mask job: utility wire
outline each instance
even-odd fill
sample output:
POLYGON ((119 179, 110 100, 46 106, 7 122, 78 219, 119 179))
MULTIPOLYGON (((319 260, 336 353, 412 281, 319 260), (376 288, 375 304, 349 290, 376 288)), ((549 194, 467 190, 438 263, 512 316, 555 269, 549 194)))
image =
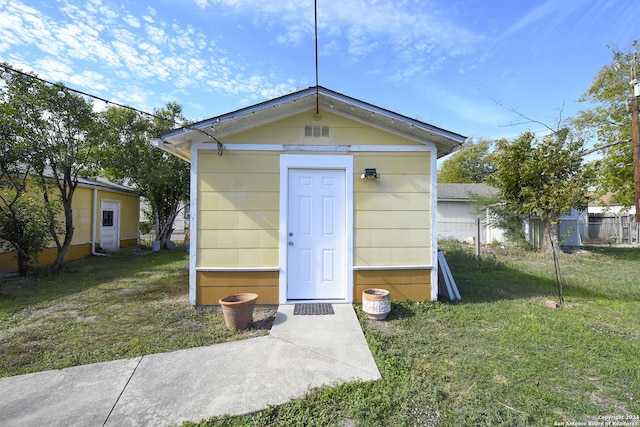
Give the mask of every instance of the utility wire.
POLYGON ((51 86, 59 88, 61 92, 67 91, 75 93, 104 102, 107 106, 108 104, 134 111, 140 114, 164 121, 183 128, 200 132, 211 138, 217 142, 219 147, 219 152, 221 151, 220 147, 222 144, 215 136, 211 135, 203 130, 175 121, 175 120, 164 117, 126 105, 111 101, 96 95, 91 94, 80 90, 68 87, 60 83, 55 83, 42 78, 13 68, 4 63, 0 66, 6 70, 2 74, 3 79, 7 80, 7 74, 14 73, 33 80, 37 80, 51 86))

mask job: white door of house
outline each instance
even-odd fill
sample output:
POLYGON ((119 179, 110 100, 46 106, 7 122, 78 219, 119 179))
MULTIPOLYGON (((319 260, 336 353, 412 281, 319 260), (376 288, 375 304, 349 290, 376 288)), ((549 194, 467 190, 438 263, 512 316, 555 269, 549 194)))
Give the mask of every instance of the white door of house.
POLYGON ((346 208, 345 169, 288 169, 288 195, 287 264, 288 268, 287 283, 287 300, 311 299, 346 299, 346 208))
POLYGON ((115 201, 101 200, 101 212, 100 219, 101 223, 100 230, 100 247, 106 251, 119 251, 120 235, 120 202, 115 201))

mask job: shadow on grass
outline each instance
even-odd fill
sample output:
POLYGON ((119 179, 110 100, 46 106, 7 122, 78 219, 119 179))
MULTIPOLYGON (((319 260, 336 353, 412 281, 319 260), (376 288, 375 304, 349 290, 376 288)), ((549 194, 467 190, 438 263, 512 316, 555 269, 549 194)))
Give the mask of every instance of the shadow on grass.
POLYGON ((522 299, 538 297, 548 298, 554 295, 556 283, 551 280, 517 270, 508 266, 493 256, 483 256, 478 258, 463 248, 453 248, 445 251, 445 257, 463 299, 457 304, 481 303, 509 299, 522 299))
POLYGON ((640 262, 640 246, 634 247, 624 247, 602 246, 593 246, 589 245, 582 247, 582 250, 597 254, 609 256, 619 260, 640 262))
MULTIPOLYGON (((521 270, 517 268, 517 258, 511 262, 515 267, 507 264, 494 255, 484 255, 478 258, 467 248, 459 244, 448 243, 445 252, 445 256, 462 297, 460 304, 497 301, 502 300, 536 298, 557 299, 557 288, 554 276, 554 267, 550 257, 548 263, 547 274, 543 275, 532 274, 521 270)), ((575 254, 560 261, 560 269, 565 297, 575 297, 589 299, 597 299, 622 300, 637 299, 633 291, 607 292, 606 286, 597 289, 586 286, 580 285, 581 277, 576 278, 563 274, 568 268, 567 262, 579 264, 581 255, 575 254)), ((593 247, 585 250, 622 261, 640 261, 640 248, 627 248, 593 247)), ((586 270, 581 275, 589 276, 588 267, 582 267, 586 270)), ((532 258, 540 254, 531 253, 532 258)))
POLYGON ((66 264, 57 276, 47 276, 17 277, 3 280, 0 296, 0 308, 4 311, 12 311, 19 310, 28 305, 34 305, 45 304, 54 300, 100 286, 121 278, 138 278, 144 280, 144 276, 152 276, 162 271, 163 276, 172 275, 176 273, 182 274, 181 269, 167 273, 166 265, 179 261, 185 257, 185 252, 178 249, 171 251, 167 250, 145 254, 135 254, 133 248, 125 248, 120 252, 106 257, 91 257, 66 263, 66 264))

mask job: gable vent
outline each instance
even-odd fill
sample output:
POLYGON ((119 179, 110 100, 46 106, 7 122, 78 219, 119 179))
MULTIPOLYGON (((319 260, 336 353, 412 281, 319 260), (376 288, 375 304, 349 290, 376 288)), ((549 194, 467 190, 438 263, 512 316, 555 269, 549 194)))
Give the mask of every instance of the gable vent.
POLYGON ((305 137, 329 137, 329 127, 327 126, 305 126, 305 137))

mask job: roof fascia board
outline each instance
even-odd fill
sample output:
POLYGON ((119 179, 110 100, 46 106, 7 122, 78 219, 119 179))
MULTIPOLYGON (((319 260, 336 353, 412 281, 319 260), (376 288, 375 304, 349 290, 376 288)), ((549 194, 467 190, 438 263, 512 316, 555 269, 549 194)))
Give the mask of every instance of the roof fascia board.
POLYGON ((254 114, 265 109, 277 107, 279 105, 290 102, 295 102, 306 97, 315 92, 315 87, 276 98, 251 106, 198 122, 169 132, 163 135, 163 139, 167 139, 181 134, 185 131, 194 131, 194 129, 200 129, 202 130, 229 120, 234 120, 245 115, 254 114))
POLYGON ((191 162, 191 159, 187 157, 173 147, 167 144, 163 140, 159 139, 152 139, 150 142, 151 145, 179 158, 189 163, 191 162))
POLYGON ((437 142, 432 140, 428 140, 424 138, 419 137, 410 133, 401 131, 401 130, 390 127, 388 127, 374 121, 370 121, 341 111, 332 111, 332 113, 349 119, 378 129, 391 134, 420 143, 427 146, 427 141, 437 146, 437 142))
MULTIPOLYGON (((459 134, 430 125, 429 124, 383 108, 374 105, 369 103, 352 98, 342 94, 337 93, 321 87, 321 94, 347 105, 360 108, 369 112, 383 116, 409 124, 419 128, 431 134, 453 140, 462 143, 468 138, 459 134)), ((330 103, 326 101, 325 110, 331 111, 330 103)))

